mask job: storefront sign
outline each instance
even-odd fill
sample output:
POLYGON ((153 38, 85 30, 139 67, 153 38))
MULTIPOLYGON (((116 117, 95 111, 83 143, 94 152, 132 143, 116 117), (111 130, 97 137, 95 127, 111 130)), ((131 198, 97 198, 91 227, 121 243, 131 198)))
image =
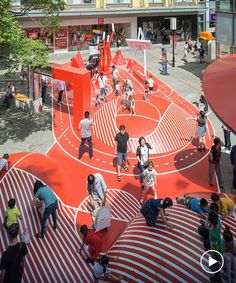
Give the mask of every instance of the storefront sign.
POLYGON ((67 49, 67 28, 63 27, 65 28, 59 28, 59 30, 55 32, 55 49, 67 49))
POLYGON ((216 20, 216 15, 217 14, 213 13, 211 14, 210 15, 210 22, 215 22, 216 20))
POLYGON ((90 39, 94 37, 94 35, 92 34, 86 34, 85 37, 85 39, 90 39))
POLYGON ((98 25, 104 25, 104 18, 98 18, 98 25))
POLYGON ((100 34, 101 32, 101 31, 97 29, 93 29, 92 32, 95 33, 96 33, 100 34))

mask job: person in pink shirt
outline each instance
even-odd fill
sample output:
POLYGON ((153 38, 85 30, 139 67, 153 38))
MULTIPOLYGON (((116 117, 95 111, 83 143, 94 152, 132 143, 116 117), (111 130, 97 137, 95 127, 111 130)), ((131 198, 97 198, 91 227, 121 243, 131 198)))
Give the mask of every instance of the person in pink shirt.
POLYGON ((62 96, 65 88, 64 84, 65 83, 59 80, 57 82, 58 99, 58 102, 57 100, 58 105, 60 105, 62 100, 62 96))

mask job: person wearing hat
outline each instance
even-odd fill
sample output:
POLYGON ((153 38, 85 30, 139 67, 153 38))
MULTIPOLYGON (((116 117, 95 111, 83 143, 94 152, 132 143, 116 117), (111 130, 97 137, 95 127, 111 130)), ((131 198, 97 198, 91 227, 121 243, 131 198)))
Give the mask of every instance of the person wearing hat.
POLYGON ((106 201, 107 186, 102 175, 99 173, 94 173, 96 174, 92 174, 88 175, 87 180, 87 191, 89 195, 90 199, 91 202, 94 208, 92 215, 93 220, 95 220, 95 217, 98 209, 103 206, 105 205, 106 201))
POLYGON ((26 244, 22 242, 20 243, 17 238, 19 231, 19 227, 18 223, 13 223, 9 228, 8 232, 10 239, 10 244, 8 248, 3 252, 0 265, 1 274, 0 277, 0 282, 6 283, 10 283, 12 282, 16 283, 21 282, 23 273, 24 265, 24 258, 28 252, 26 244))

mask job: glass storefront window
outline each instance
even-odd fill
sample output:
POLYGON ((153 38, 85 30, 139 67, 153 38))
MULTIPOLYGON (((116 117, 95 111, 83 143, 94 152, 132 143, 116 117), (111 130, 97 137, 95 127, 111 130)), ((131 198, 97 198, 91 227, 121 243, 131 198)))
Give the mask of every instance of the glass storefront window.
MULTIPOLYGON (((154 44, 160 43, 165 44, 169 44, 170 42, 169 38, 170 32, 170 20, 165 18, 166 17, 142 17, 138 18, 138 26, 142 27, 146 39, 151 41, 154 44)), ((181 41, 183 41, 189 38, 190 37, 194 40, 196 40, 197 36, 197 16, 178 16, 172 15, 177 18, 177 29, 176 34, 181 41)))
POLYGON ((223 11, 221 12, 225 11, 227 12, 229 11, 233 11, 233 0, 217 0, 216 3, 216 10, 220 12, 223 11))
MULTIPOLYGON (((68 33, 69 39, 68 37, 69 45, 69 51, 72 51, 88 49, 88 46, 91 45, 95 44, 96 46, 98 36, 99 36, 101 40, 103 32, 107 34, 111 34, 111 25, 106 24, 108 25, 91 25, 73 26, 69 26, 68 29, 68 33)), ((126 45, 125 39, 130 38, 131 34, 131 25, 127 23, 123 23, 125 24, 115 24, 115 34, 113 38, 113 43, 111 43, 115 46, 122 45, 122 46, 126 45)))
POLYGON ((39 39, 43 41, 49 52, 54 52, 54 34, 52 30, 48 30, 41 28, 28 28, 30 29, 25 29, 25 31, 28 37, 34 39, 39 39))

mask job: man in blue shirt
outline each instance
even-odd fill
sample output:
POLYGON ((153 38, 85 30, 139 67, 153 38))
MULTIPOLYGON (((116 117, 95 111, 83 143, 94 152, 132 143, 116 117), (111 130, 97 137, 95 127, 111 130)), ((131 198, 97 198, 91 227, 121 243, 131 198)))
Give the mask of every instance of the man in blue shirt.
POLYGON ((236 145, 234 145, 231 150, 230 155, 231 164, 233 165, 233 189, 236 190, 236 145))
POLYGON ((196 212, 202 216, 207 217, 208 209, 208 203, 206 199, 204 198, 199 199, 191 197, 187 194, 186 195, 185 193, 184 198, 176 198, 177 203, 180 204, 184 205, 191 209, 195 212, 196 212))
POLYGON ((33 204, 35 205, 38 199, 45 202, 45 208, 41 224, 41 232, 36 234, 37 239, 38 238, 42 238, 44 237, 44 233, 46 226, 47 219, 48 219, 51 214, 52 216, 55 230, 57 227, 56 211, 58 207, 58 203, 56 195, 54 193, 50 187, 45 185, 40 181, 36 181, 34 185, 34 197, 33 204))

